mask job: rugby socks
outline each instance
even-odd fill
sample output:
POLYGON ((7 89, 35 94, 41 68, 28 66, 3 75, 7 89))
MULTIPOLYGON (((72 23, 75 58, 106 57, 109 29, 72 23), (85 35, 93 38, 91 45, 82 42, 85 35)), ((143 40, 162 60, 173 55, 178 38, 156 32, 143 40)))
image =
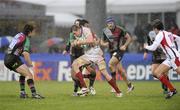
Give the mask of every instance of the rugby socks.
POLYGON ((118 87, 115 80, 113 78, 109 81, 107 82, 113 87, 116 92, 117 93, 121 93, 121 92, 118 87))
MULTIPOLYGON (((167 86, 162 83, 162 88, 164 91, 168 91, 168 90, 167 86)), ((169 77, 166 75, 165 75, 168 81, 169 81, 169 77)))
POLYGON ((121 75, 121 76, 125 82, 129 89, 132 85, 131 83, 127 78, 126 73, 124 69, 123 68, 121 75))
POLYGON ((168 79, 167 80, 167 76, 165 75, 161 75, 159 78, 159 79, 164 85, 168 87, 170 91, 174 91, 175 89, 168 79))
POLYGON ((168 91, 168 90, 167 86, 162 83, 162 88, 164 91, 168 91))
POLYGON ((29 79, 28 78, 27 83, 30 89, 32 94, 36 94, 36 89, 35 88, 33 79, 29 79))
POLYGON ((131 89, 132 84, 130 81, 127 85, 129 89, 130 87, 131 89))
POLYGON ((111 74, 112 78, 116 81, 116 72, 112 72, 111 74))
POLYGON ((74 83, 74 92, 77 92, 78 90, 78 86, 79 88, 80 84, 78 80, 73 79, 74 83))
POLYGON ((95 81, 96 75, 95 71, 94 73, 93 71, 90 75, 89 82, 89 87, 93 87, 95 81))
POLYGON ((79 79, 81 87, 83 87, 87 88, 87 87, 83 78, 83 76, 81 72, 78 72, 78 74, 77 72, 75 76, 79 79))
POLYGON ((20 76, 19 78, 20 90, 21 93, 25 93, 25 76, 20 76))

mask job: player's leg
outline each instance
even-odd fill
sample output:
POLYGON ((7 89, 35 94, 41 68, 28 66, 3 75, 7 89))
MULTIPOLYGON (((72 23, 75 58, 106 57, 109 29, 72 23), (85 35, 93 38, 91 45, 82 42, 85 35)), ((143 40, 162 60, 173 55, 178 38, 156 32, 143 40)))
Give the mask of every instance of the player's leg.
MULTIPOLYGON (((72 95, 74 96, 78 96, 77 95, 78 88, 80 85, 79 81, 75 79, 72 77, 74 83, 73 87, 74 85, 74 91, 72 95)), ((71 66, 73 62, 77 57, 76 57, 72 55, 70 55, 71 61, 71 66)), ((72 73, 71 72, 71 74, 72 74, 72 73)))
POLYGON ((130 91, 134 90, 134 87, 130 81, 128 80, 126 71, 125 70, 123 67, 121 62, 119 62, 117 66, 119 73, 125 82, 128 87, 127 93, 132 92, 130 91))
POLYGON ((86 67, 86 69, 89 70, 87 71, 91 73, 87 75, 89 75, 89 86, 90 94, 95 95, 96 94, 96 90, 94 88, 94 84, 96 76, 96 70, 95 65, 91 63, 91 64, 86 67))
POLYGON ((99 62, 98 63, 98 67, 100 71, 106 79, 111 86, 116 92, 116 96, 118 97, 122 97, 122 94, 117 85, 115 79, 111 77, 108 73, 106 69, 106 64, 104 60, 103 60, 99 62))
MULTIPOLYGON (((172 59, 171 58, 170 64, 173 69, 178 73, 176 74, 180 74, 180 58, 176 57, 178 58, 172 59)), ((173 91, 173 89, 169 91, 166 97, 166 99, 168 99, 175 95, 176 93, 177 95, 177 91, 175 88, 173 91)))
MULTIPOLYGON (((174 93, 175 90, 176 92, 176 90, 167 78, 165 74, 167 72, 170 70, 170 67, 165 64, 164 63, 164 62, 158 66, 154 72, 154 73, 159 80, 166 86, 167 86, 170 91, 170 92, 174 93)), ((171 98, 174 94, 170 96, 169 97, 167 93, 166 99, 167 98, 171 98)))
POLYGON ((82 87, 79 93, 83 94, 87 94, 88 92, 88 90, 85 82, 83 78, 82 71, 81 73, 80 68, 83 64, 84 65, 89 63, 91 63, 85 60, 84 59, 83 57, 85 56, 82 56, 78 58, 73 62, 72 67, 73 74, 72 72, 73 75, 71 75, 75 77, 74 78, 78 79, 79 83, 80 81, 80 86, 82 87))
POLYGON ((80 81, 80 84, 82 88, 87 88, 87 87, 84 81, 82 73, 79 68, 84 64, 85 64, 85 61, 80 57, 74 61, 72 65, 72 68, 74 76, 80 81))
POLYGON ((20 98, 28 98, 28 94, 26 94, 25 89, 25 76, 20 75, 19 79, 20 89, 20 98))
POLYGON ((78 93, 78 87, 80 87, 80 82, 76 79, 72 78, 72 79, 74 83, 74 88, 72 96, 78 96, 77 91, 78 93))
POLYGON ((115 81, 116 79, 116 67, 119 61, 115 56, 112 56, 109 62, 109 67, 111 74, 112 77, 115 81))
MULTIPOLYGON (((112 78, 116 81, 116 67, 119 61, 115 56, 112 56, 109 62, 109 67, 112 78)), ((115 92, 115 91, 112 87, 111 92, 115 92)))
POLYGON ((27 83, 30 89, 32 94, 32 98, 39 99, 43 99, 44 97, 38 94, 37 95, 36 89, 34 85, 34 82, 32 74, 29 70, 27 66, 24 64, 22 65, 17 68, 16 67, 16 71, 27 78, 27 83))
MULTIPOLYGON (((156 75, 154 73, 156 69, 160 64, 161 63, 153 63, 151 66, 151 70, 154 77, 156 77, 156 75)), ((168 90, 167 86, 162 83, 162 85, 163 93, 167 93, 168 91, 168 90)), ((163 75, 166 75, 167 79, 168 78, 166 74, 163 75)))
POLYGON ((178 58, 174 59, 173 64, 172 62, 173 68, 177 73, 178 74, 180 75, 180 58, 176 57, 178 58))
MULTIPOLYGON (((11 70, 12 70, 20 74, 22 74, 20 75, 26 77, 27 81, 28 84, 31 90, 32 94, 32 96, 35 96, 36 94, 36 90, 34 86, 34 83, 32 73, 30 72, 28 67, 24 64, 23 63, 19 57, 15 55, 9 54, 7 55, 5 55, 4 62, 5 66, 11 70)), ((42 98, 44 97, 41 97, 39 94, 39 98, 42 98)))

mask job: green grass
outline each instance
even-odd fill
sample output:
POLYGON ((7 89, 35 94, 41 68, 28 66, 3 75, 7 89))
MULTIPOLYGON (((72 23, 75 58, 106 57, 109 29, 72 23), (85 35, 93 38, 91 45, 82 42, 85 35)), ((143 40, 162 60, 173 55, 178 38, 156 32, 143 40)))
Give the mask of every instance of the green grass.
MULTIPOLYGON (((29 98, 30 99, 19 99, 19 87, 18 82, 0 82, 0 110, 180 110, 180 96, 179 94, 175 95, 172 99, 168 100, 165 99, 161 89, 160 83, 157 81, 151 82, 145 81, 141 81, 133 82, 135 89, 132 94, 126 94, 126 90, 127 88, 123 82, 118 82, 118 84, 121 88, 124 94, 123 98, 118 98, 113 95, 115 94, 110 93, 110 89, 109 85, 105 82, 95 82, 95 86, 97 93, 98 94, 94 96, 80 97, 75 97, 71 96, 72 92, 72 87, 73 83, 71 82, 62 82, 48 81, 44 81, 42 82, 36 82, 36 86, 39 92, 45 96, 46 98, 43 100, 37 100, 29 98)), ((173 82, 173 83, 176 87, 179 92, 180 90, 180 82, 173 82)), ((26 87, 28 91, 26 91, 30 94, 28 87, 26 87)))

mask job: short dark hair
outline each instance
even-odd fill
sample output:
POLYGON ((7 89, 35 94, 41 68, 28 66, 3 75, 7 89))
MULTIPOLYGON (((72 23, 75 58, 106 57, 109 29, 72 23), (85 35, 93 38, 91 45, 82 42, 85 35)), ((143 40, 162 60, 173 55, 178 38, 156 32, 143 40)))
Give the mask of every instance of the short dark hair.
POLYGON ((164 30, 164 26, 162 22, 163 21, 158 20, 160 19, 155 19, 151 24, 153 28, 157 28, 159 30, 164 30))
POLYGON ((85 20, 87 19, 82 19, 80 22, 80 26, 84 26, 86 23, 89 24, 89 21, 85 20))
POLYGON ((30 35, 28 34, 34 30, 34 27, 31 25, 30 24, 26 24, 24 27, 23 32, 25 35, 30 35))
POLYGON ((74 22, 74 24, 78 21, 80 24, 81 20, 82 19, 76 19, 74 22))
POLYGON ((72 33, 74 31, 78 31, 76 30, 80 29, 80 27, 76 25, 73 25, 71 28, 72 33))

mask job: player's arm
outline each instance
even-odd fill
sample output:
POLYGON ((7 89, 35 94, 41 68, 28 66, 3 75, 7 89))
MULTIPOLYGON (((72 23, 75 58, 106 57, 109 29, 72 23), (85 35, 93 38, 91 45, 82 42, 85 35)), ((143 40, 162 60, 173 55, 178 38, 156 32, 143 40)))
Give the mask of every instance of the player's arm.
POLYGON ((132 41, 132 37, 128 34, 130 33, 126 33, 125 36, 126 40, 127 39, 124 45, 126 47, 127 49, 127 47, 132 41))
POLYGON ((90 29, 89 28, 85 28, 83 31, 83 33, 85 37, 85 39, 84 40, 80 40, 76 41, 77 45, 82 45, 91 44, 95 44, 93 35, 90 29))
POLYGON ((26 51, 25 51, 22 53, 26 62, 28 67, 32 67, 33 66, 32 61, 30 57, 30 53, 26 51))
POLYGON ((144 48, 151 51, 155 51, 160 44, 163 38, 163 37, 162 33, 161 33, 157 35, 152 45, 148 46, 147 44, 143 46, 145 47, 144 48))
MULTIPOLYGON (((144 49, 143 59, 147 59, 148 54, 148 50, 146 49, 144 49)), ((144 48, 147 44, 148 43, 144 43, 144 48)))
POLYGON ((71 48, 71 43, 73 38, 73 34, 72 31, 69 35, 69 37, 66 43, 66 46, 64 52, 63 50, 63 54, 65 54, 69 52, 71 48))
POLYGON ((125 51, 130 43, 132 42, 132 37, 130 35, 125 29, 121 28, 122 31, 121 36, 125 36, 123 37, 127 40, 126 41, 120 48, 120 50, 121 50, 125 51))
POLYGON ((104 47, 108 47, 109 46, 109 42, 107 40, 105 33, 103 31, 103 36, 100 40, 100 45, 104 47))
MULTIPOLYGON (((145 39, 144 45, 148 44, 149 45, 153 44, 152 43, 151 39, 150 38, 148 34, 145 39)), ((144 51, 143 58, 143 59, 147 59, 148 54, 148 50, 146 49, 142 50, 144 51)))
POLYGON ((33 65, 32 66, 32 61, 30 57, 30 40, 27 38, 25 42, 24 49, 23 53, 22 53, 26 62, 28 67, 32 67, 33 65))
POLYGON ((174 39, 176 42, 180 42, 180 36, 178 36, 174 34, 173 35, 174 39))
POLYGON ((105 41, 101 39, 100 41, 100 45, 104 47, 108 47, 109 46, 109 42, 105 42, 105 41))

